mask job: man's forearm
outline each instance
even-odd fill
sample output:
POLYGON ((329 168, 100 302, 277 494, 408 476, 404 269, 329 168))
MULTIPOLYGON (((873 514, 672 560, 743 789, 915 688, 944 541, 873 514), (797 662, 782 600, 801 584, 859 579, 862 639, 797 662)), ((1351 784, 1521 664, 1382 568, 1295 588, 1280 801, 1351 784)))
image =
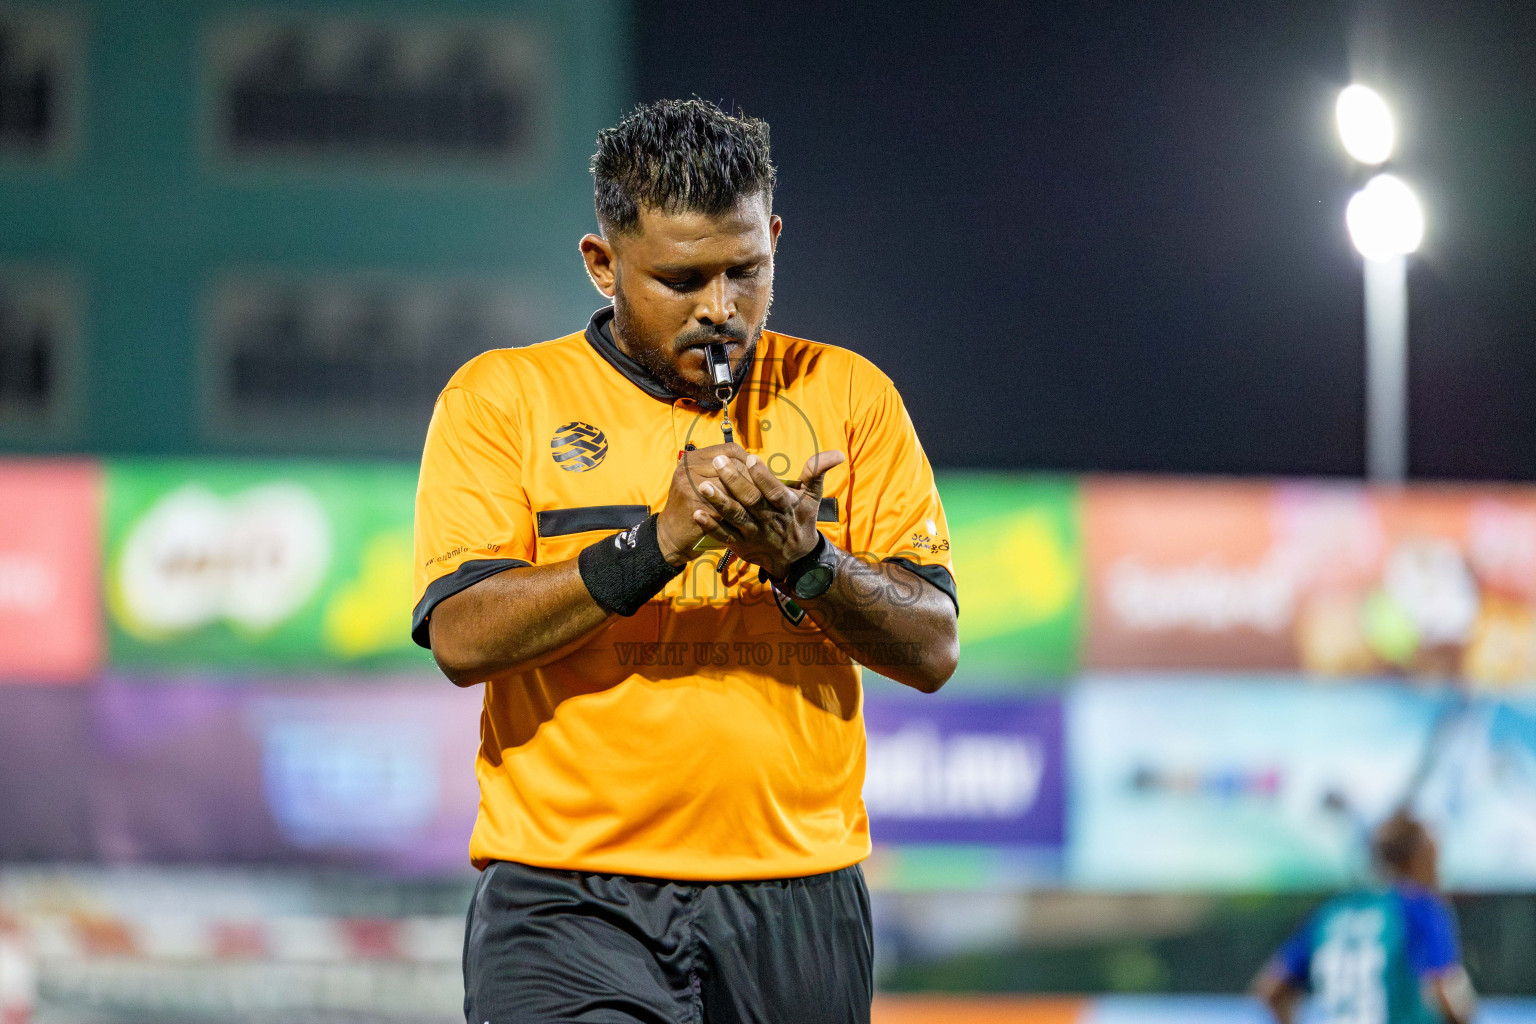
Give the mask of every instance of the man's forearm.
POLYGON ((868 563, 838 549, 839 565, 832 587, 820 597, 799 602, 831 640, 857 661, 899 682, 925 692, 935 692, 953 673, 959 659, 955 609, 947 596, 915 574, 893 563, 868 563))
POLYGON ((693 479, 710 479, 707 461, 697 466, 713 449, 691 452, 675 468, 669 499, 661 511, 624 532, 589 546, 574 559, 511 569, 485 579, 440 602, 432 611, 428 627, 430 644, 439 667, 457 685, 468 686, 513 669, 531 669, 558 659, 617 614, 630 614, 656 595, 686 564, 703 531, 688 524, 693 479))
POLYGON ((532 668, 552 660, 599 628, 612 616, 596 603, 581 577, 576 558, 560 562, 510 569, 482 581, 441 601, 430 615, 429 632, 433 654, 443 672, 457 685, 468 686, 517 667, 532 668))
MULTIPOLYGON (((441 601, 430 615, 429 634, 434 656, 445 675, 458 685, 469 686, 513 669, 532 668, 556 659, 604 625, 612 615, 596 603, 581 576, 576 559, 542 565, 522 567, 499 573, 441 601)), ((833 586, 822 597, 801 602, 823 631, 854 659, 898 681, 927 693, 939 689, 954 671, 958 656, 954 607, 946 596, 916 575, 892 563, 869 564, 839 550, 839 567, 833 586)))
POLYGON ((1430 979, 1429 983, 1442 1014, 1450 1024, 1470 1024, 1476 1013, 1477 1002, 1475 992, 1465 969, 1458 965, 1430 979))

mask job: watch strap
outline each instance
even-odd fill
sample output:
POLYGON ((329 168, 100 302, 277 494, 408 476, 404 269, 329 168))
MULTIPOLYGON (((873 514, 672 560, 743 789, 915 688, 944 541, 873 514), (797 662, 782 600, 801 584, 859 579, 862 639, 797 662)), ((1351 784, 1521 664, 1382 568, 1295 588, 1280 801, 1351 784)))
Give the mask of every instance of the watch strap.
POLYGON ((795 588, 803 575, 822 561, 830 544, 825 535, 817 531, 817 542, 810 551, 790 565, 782 579, 772 577, 765 568, 760 568, 759 577, 760 582, 771 582, 785 595, 791 597, 795 596, 795 588))

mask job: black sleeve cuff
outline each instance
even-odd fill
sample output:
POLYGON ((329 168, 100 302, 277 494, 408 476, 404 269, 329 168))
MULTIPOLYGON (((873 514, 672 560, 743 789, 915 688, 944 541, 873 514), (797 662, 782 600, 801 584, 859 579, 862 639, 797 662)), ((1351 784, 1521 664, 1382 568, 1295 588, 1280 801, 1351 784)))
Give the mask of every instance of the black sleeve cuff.
POLYGON ((428 619, 433 609, 445 599, 497 574, 510 569, 530 566, 529 562, 517 559, 487 559, 469 561, 462 564, 453 572, 438 578, 429 584, 413 612, 411 626, 411 637, 419 647, 430 649, 428 619))
POLYGON ((942 566, 919 564, 909 559, 900 557, 890 557, 882 560, 896 565, 918 576, 944 593, 954 604, 958 616, 958 602, 955 582, 949 571, 942 566))

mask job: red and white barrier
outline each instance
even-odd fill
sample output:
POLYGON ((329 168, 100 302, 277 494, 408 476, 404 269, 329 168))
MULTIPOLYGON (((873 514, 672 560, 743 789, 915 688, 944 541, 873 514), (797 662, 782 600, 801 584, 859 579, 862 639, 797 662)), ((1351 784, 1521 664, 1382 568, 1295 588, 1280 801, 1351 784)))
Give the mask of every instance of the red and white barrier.
POLYGON ((0 915, 0 1024, 30 1024, 35 1007, 37 994, 36 970, 27 936, 16 922, 0 915))
POLYGON ((26 933, 39 960, 122 957, 162 960, 265 961, 308 963, 378 960, 424 963, 454 963, 460 959, 464 921, 456 916, 373 919, 313 917, 269 917, 245 919, 213 919, 178 915, 108 916, 96 915, 36 914, 26 917, 26 933))

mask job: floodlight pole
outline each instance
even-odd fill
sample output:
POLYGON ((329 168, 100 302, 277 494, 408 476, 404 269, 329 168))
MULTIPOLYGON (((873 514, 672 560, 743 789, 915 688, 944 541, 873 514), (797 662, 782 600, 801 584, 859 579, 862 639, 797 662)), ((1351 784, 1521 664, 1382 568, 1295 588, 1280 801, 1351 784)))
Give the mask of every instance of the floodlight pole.
POLYGON ((1399 255, 1380 259, 1364 259, 1364 314, 1366 342, 1366 466, 1368 479, 1375 482, 1400 483, 1406 479, 1408 456, 1407 419, 1407 330, 1408 322, 1406 256, 1399 255))

